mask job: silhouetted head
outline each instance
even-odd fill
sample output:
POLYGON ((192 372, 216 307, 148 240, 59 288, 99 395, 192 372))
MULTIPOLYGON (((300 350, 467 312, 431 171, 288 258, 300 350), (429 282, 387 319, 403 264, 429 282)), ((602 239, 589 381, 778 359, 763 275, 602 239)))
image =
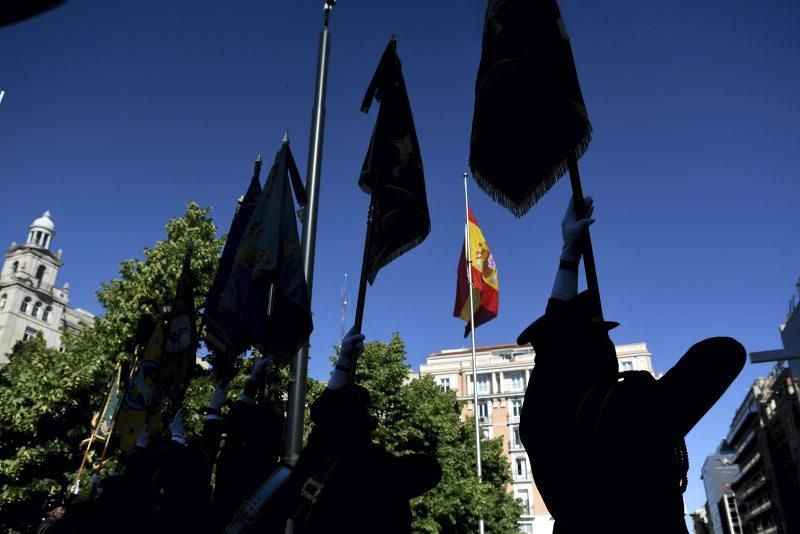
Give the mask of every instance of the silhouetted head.
POLYGON ((615 328, 619 323, 595 319, 594 300, 589 291, 585 291, 566 302, 551 299, 545 314, 527 327, 518 337, 517 343, 521 345, 532 344, 537 356, 538 363, 559 364, 568 366, 577 373, 598 381, 615 380, 618 372, 618 366, 615 347, 608 334, 609 330, 615 328))
POLYGON ((371 413, 372 400, 369 392, 361 386, 355 385, 347 385, 335 390, 327 389, 311 404, 310 411, 311 419, 315 426, 315 433, 326 436, 335 437, 337 441, 346 440, 355 442, 370 441, 372 431, 377 427, 377 420, 371 413))

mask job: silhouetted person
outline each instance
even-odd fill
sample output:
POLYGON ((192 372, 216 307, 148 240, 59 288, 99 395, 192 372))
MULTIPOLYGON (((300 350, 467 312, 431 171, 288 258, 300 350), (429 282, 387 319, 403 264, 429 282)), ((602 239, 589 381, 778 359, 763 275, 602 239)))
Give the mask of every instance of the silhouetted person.
MULTIPOLYGON (((371 413, 371 399, 367 389, 351 383, 351 367, 354 355, 363 350, 363 335, 350 333, 343 341, 339 357, 327 388, 311 407, 311 418, 314 426, 308 441, 289 479, 269 507, 270 516, 287 510, 289 518, 294 519, 294 532, 298 534, 343 532, 352 533, 410 533, 412 519, 409 500, 432 489, 441 480, 441 468, 435 458, 425 454, 393 455, 372 441, 372 433, 379 422, 371 413)), ((259 532, 271 532, 266 527, 259 532)))
MULTIPOLYGON (((284 418, 282 404, 266 397, 257 403, 258 390, 261 384, 274 378, 275 370, 272 358, 266 357, 256 362, 245 385, 243 393, 232 407, 225 420, 219 422, 220 428, 226 435, 217 461, 216 480, 214 495, 216 514, 220 531, 228 524, 241 504, 250 497, 253 493, 278 465, 283 438, 284 418)), ((215 424, 216 411, 228 400, 224 390, 219 385, 212 398, 207 426, 215 424)))
MULTIPOLYGON (((743 368, 746 350, 735 339, 724 337, 706 339, 693 346, 670 371, 657 380, 645 371, 619 372, 615 348, 607 333, 618 324, 593 320, 593 301, 588 291, 577 295, 578 265, 582 254, 583 234, 594 219, 575 220, 572 200, 562 223, 564 243, 559 270, 545 314, 527 328, 518 338, 518 344, 532 343, 537 359, 527 388, 520 421, 520 435, 531 461, 533 478, 555 522, 554 534, 579 534, 606 531, 618 533, 686 533, 682 496, 685 489, 688 464, 683 438, 720 397, 743 368)), ((586 198, 588 218, 593 210, 591 197, 586 198)))
POLYGON ((184 435, 182 410, 178 409, 169 427, 171 438, 160 452, 159 468, 155 481, 155 490, 158 496, 154 513, 158 532, 166 533, 181 532, 212 532, 209 521, 212 517, 210 509, 211 497, 210 486, 207 473, 211 470, 208 458, 196 443, 188 443, 184 435))

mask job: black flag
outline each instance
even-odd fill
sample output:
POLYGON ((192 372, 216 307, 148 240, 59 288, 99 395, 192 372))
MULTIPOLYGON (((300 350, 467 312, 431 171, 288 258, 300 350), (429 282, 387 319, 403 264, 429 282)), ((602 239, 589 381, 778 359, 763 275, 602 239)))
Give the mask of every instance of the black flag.
POLYGON ((589 146, 592 131, 578 80, 570 43, 556 0, 489 0, 485 18, 481 60, 476 81, 476 92, 470 153, 470 166, 477 184, 495 200, 519 217, 525 214, 552 186, 567 171, 567 157, 580 158, 589 146))
POLYGON ((396 40, 393 36, 387 46, 363 100, 361 110, 367 113, 374 98, 381 104, 367 154, 362 169, 359 181, 361 189, 371 195, 375 211, 366 261, 368 281, 373 284, 379 269, 422 242, 430 231, 430 223, 422 161, 407 92, 401 69, 401 63, 396 51, 396 40))
POLYGON ((262 162, 259 156, 254 165, 254 169, 250 184, 235 213, 230 227, 215 277, 206 299, 204 318, 206 325, 206 341, 217 357, 224 355, 231 360, 247 348, 248 342, 243 332, 227 313, 223 312, 220 308, 220 299, 231 275, 235 258, 240 242, 254 211, 261 193, 260 174, 262 162))

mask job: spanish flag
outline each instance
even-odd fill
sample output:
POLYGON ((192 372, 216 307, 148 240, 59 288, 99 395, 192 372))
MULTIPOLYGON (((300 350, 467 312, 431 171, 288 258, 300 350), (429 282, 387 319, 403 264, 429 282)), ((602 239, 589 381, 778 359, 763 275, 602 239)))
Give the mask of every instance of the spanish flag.
MULTIPOLYGON (((469 236, 473 299, 475 328, 498 316, 499 286, 496 265, 490 248, 475 218, 470 207, 468 213, 468 226, 467 231, 469 236)), ((459 260, 457 272, 457 287, 454 312, 454 316, 462 319, 467 322, 465 329, 465 337, 470 333, 472 316, 470 308, 470 300, 469 296, 470 286, 467 268, 466 236, 459 260)))

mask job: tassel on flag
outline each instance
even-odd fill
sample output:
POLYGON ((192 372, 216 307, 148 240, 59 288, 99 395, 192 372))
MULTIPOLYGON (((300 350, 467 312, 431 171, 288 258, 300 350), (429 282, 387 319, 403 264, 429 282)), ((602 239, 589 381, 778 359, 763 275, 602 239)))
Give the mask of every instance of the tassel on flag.
POLYGON ((308 287, 304 276, 301 249, 297 227, 292 190, 300 206, 306 205, 306 193, 289 147, 288 138, 284 138, 282 146, 278 152, 264 188, 239 244, 230 277, 223 293, 220 304, 224 312, 229 313, 237 327, 242 331, 249 344, 279 359, 287 358, 306 342, 313 328, 308 287))
POLYGON ((569 159, 577 161, 588 148, 592 130, 579 83, 569 39, 556 0, 489 0, 485 18, 481 60, 475 86, 475 101, 470 152, 470 167, 477 183, 486 193, 518 217, 524 215, 554 184, 567 171, 569 159))
POLYGON ((469 292, 470 286, 467 269, 471 268, 472 272, 474 316, 474 324, 475 328, 495 318, 499 311, 499 285, 496 265, 489 246, 475 218, 470 207, 468 213, 468 228, 471 258, 471 264, 468 268, 466 253, 467 244, 462 245, 462 249, 458 264, 457 275, 457 283, 454 316, 460 318, 466 322, 464 337, 468 336, 472 328, 469 292))
POLYGON ((262 164, 260 155, 254 165, 254 169, 250 184, 233 217, 215 277, 207 296, 205 306, 204 319, 206 327, 206 342, 217 357, 223 357, 231 360, 246 350, 248 343, 243 333, 229 315, 220 309, 220 301, 231 274, 239 245, 254 211, 261 193, 260 174, 262 164))

